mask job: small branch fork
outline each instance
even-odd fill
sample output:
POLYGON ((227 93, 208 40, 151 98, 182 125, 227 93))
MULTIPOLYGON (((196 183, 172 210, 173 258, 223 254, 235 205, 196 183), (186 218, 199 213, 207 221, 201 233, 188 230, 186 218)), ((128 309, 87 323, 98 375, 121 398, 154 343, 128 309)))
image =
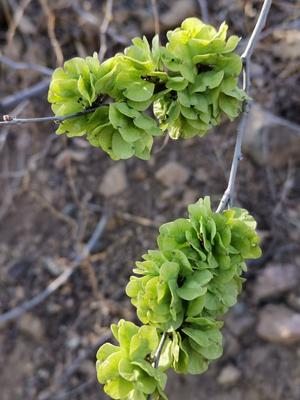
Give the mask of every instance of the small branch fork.
MULTIPOLYGON (((227 207, 232 205, 233 201, 237 171, 239 161, 242 159, 242 154, 241 149, 246 127, 247 120, 251 105, 250 101, 248 99, 244 105, 244 109, 237 131, 237 137, 230 171, 230 175, 227 188, 224 193, 217 209, 217 212, 222 212, 227 207)), ((260 34, 265 25, 266 21, 272 2, 272 0, 264 0, 264 2, 258 19, 254 29, 248 42, 246 48, 241 57, 243 64, 243 89, 249 94, 250 84, 250 68, 251 58, 255 47, 259 39, 260 34)))
MULTIPOLYGON (((238 127, 237 136, 233 158, 231 166, 230 175, 227 188, 225 191, 223 196, 217 209, 217 213, 223 211, 227 206, 231 205, 233 196, 238 164, 242 157, 241 148, 246 126, 247 118, 250 107, 250 101, 246 101, 240 123, 238 127)), ((250 86, 250 63, 252 54, 259 39, 259 36, 266 22, 267 16, 271 6, 272 0, 264 0, 264 2, 258 19, 252 34, 244 51, 241 57, 243 62, 243 89, 248 93, 250 86)), ((159 359, 167 336, 164 332, 154 357, 153 365, 156 369, 159 364, 159 359)), ((151 395, 149 395, 147 400, 151 400, 151 395)))

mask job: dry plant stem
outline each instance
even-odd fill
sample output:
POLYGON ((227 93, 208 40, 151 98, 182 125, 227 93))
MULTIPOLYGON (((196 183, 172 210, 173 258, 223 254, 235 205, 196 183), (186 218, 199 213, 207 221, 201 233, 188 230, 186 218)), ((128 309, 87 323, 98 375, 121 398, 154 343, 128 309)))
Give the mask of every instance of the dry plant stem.
POLYGON ((20 4, 13 10, 14 16, 13 14, 13 19, 9 27, 7 34, 7 47, 10 47, 12 43, 15 34, 18 26, 24 14, 26 9, 30 3, 32 1, 30 0, 24 0, 20 2, 20 4))
POLYGON ((101 336, 98 341, 94 344, 81 350, 76 358, 71 360, 64 370, 63 374, 59 376, 56 383, 54 379, 54 387, 57 388, 44 398, 44 400, 52 400, 62 398, 63 395, 66 398, 71 398, 67 396, 70 395, 71 391, 62 390, 60 393, 57 389, 65 387, 70 383, 70 378, 80 369, 83 363, 87 358, 91 358, 100 346, 101 346, 106 342, 112 338, 111 330, 107 329, 101 336))
POLYGON ((24 100, 37 96, 38 96, 48 90, 50 79, 46 78, 35 84, 23 90, 21 90, 16 93, 0 99, 0 112, 4 111, 2 110, 7 110, 15 106, 24 100))
POLYGON ((0 54, 0 63, 2 63, 6 65, 15 70, 30 70, 41 73, 42 74, 47 76, 51 76, 53 72, 53 70, 49 68, 35 64, 31 63, 21 62, 17 62, 10 59, 10 58, 0 54))
POLYGON ((57 60, 57 63, 60 67, 63 63, 64 59, 62 50, 58 40, 55 33, 55 17, 50 8, 47 0, 39 0, 40 3, 44 12, 47 22, 47 27, 49 39, 57 60))
MULTIPOLYGON (((163 348, 164 345, 167 338, 167 334, 165 331, 162 335, 161 339, 155 354, 154 357, 153 362, 152 364, 154 368, 158 368, 160 358, 163 348)), ((147 400, 151 400, 151 396, 150 393, 147 397, 147 400)))
MULTIPOLYGON (((217 212, 221 212, 227 207, 232 205, 233 201, 236 177, 238 164, 242 157, 241 149, 244 136, 248 116, 251 105, 249 100, 244 103, 244 110, 240 120, 237 132, 237 137, 230 171, 230 175, 227 188, 224 193, 217 209, 217 212)), ((252 55, 255 47, 259 39, 259 36, 265 24, 273 0, 264 0, 264 2, 257 22, 248 42, 246 48, 241 57, 243 62, 243 89, 249 94, 250 82, 250 64, 252 55)))
POLYGON ((162 335, 159 345, 155 354, 153 364, 154 368, 157 368, 159 363, 159 361, 162 351, 164 345, 167 338, 167 334, 165 331, 162 335))
POLYGON ((103 233, 107 223, 108 219, 107 214, 104 214, 99 221, 94 232, 86 245, 85 245, 80 253, 78 253, 70 267, 67 269, 46 288, 46 289, 30 300, 11 310, 1 315, 0 316, 0 327, 5 324, 9 322, 17 319, 25 313, 27 312, 44 301, 65 283, 66 283, 71 276, 80 265, 89 255, 95 246, 97 242, 103 233))
POLYGON ((157 2, 156 0, 151 0, 152 12, 153 13, 154 25, 155 34, 160 35, 160 27, 159 16, 157 2))
MULTIPOLYGON (((72 3, 72 8, 76 14, 80 17, 82 21, 88 23, 93 26, 99 27, 99 21, 97 17, 93 14, 82 9, 78 4, 74 3, 72 3)), ((110 26, 109 25, 106 34, 116 43, 126 46, 130 45, 130 40, 120 35, 110 26)))
POLYGON ((169 142, 170 136, 168 135, 166 135, 163 141, 163 143, 158 149, 154 151, 154 154, 158 154, 159 153, 166 147, 169 142))
POLYGON ((106 2, 104 18, 100 28, 100 41, 99 60, 103 61, 104 58, 107 50, 107 46, 106 35, 111 21, 113 16, 112 12, 113 10, 113 0, 107 0, 106 2))
POLYGON ((45 198, 37 192, 35 191, 31 191, 30 194, 33 198, 35 200, 44 208, 48 210, 54 217, 63 222, 68 224, 74 233, 75 232, 76 232, 78 228, 76 221, 72 218, 64 214, 58 210, 45 198))
MULTIPOLYGON (((88 387, 93 385, 94 381, 94 378, 80 384, 74 388, 68 391, 64 391, 64 392, 53 397, 52 395, 51 400, 63 400, 73 398, 78 395, 86 392, 86 391, 88 387)), ((49 400, 51 399, 49 398, 48 398, 49 400)))
POLYGON ((77 113, 65 115, 66 116, 52 116, 33 118, 13 118, 12 120, 6 121, 0 121, 0 125, 5 125, 3 126, 12 125, 17 125, 19 124, 30 123, 47 122, 52 121, 56 123, 59 123, 64 121, 70 119, 84 115, 93 112, 102 106, 100 104, 99 106, 88 109, 77 113))
MULTIPOLYGON (((1 132, 0 137, 0 154, 3 148, 4 148, 9 131, 9 127, 7 127, 1 132)), ((13 114, 16 115, 17 115, 22 112, 27 105, 28 105, 28 100, 27 102, 26 100, 21 103, 13 110, 13 114)), ((1 177, 3 174, 0 175, 1 177)), ((1 211, 0 213, 1 215, 1 211)))
POLYGON ((207 2, 206 0, 198 0, 198 3, 200 8, 201 14, 201 18, 204 23, 208 23, 209 22, 209 18, 207 2))

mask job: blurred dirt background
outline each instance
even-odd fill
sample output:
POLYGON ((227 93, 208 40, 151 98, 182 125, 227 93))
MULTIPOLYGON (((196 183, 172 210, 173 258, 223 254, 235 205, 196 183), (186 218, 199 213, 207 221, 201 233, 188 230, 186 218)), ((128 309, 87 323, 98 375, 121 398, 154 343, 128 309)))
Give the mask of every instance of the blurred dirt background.
MULTIPOLYGON (((0 309, 2 315, 42 292, 54 280, 71 272, 62 285, 43 302, 14 320, 0 325, 0 400, 18 400, 107 399, 96 381, 94 364, 96 348, 109 337, 108 326, 121 318, 135 320, 135 312, 123 292, 134 262, 149 248, 154 248, 158 227, 162 222, 186 215, 186 205, 209 193, 216 206, 226 186, 235 137, 236 123, 225 122, 205 138, 168 143, 162 150, 163 139, 157 140, 151 162, 132 159, 125 162, 113 162, 100 150, 92 148, 81 138, 71 140, 56 136, 54 124, 32 124, 0 129, 0 309), (102 218, 105 230, 90 252, 79 263, 77 258, 102 218)), ((295 0, 274 0, 267 24, 253 58, 251 94, 255 101, 251 114, 244 147, 244 157, 238 173, 236 204, 246 207, 257 218, 264 251, 262 259, 250 264, 244 291, 239 302, 226 317, 224 332, 224 357, 212 364, 206 375, 191 377, 171 376, 168 385, 169 399, 258 400, 300 400, 300 202, 300 68, 300 3, 295 0)), ((100 49, 108 57, 128 44, 131 38, 145 33, 150 39, 159 27, 163 39, 166 30, 176 27, 186 16, 208 17, 210 23, 218 25, 225 19, 229 24, 231 32, 247 38, 253 28, 261 2, 253 0, 180 1, 110 0, 0 0, 0 113, 28 117, 52 115, 46 99, 49 72, 65 60, 76 55, 87 56, 100 49)))

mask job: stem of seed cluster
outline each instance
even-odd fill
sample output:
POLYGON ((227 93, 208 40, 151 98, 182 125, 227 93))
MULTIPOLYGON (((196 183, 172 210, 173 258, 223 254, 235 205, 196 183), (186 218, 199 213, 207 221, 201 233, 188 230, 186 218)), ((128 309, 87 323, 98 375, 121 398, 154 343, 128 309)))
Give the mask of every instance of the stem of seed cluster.
MULTIPOLYGON (((237 131, 237 135, 233 157, 231 165, 230 174, 227 187, 224 193, 217 209, 217 212, 221 212, 227 208, 227 207, 232 205, 233 201, 237 171, 239 161, 242 159, 242 154, 241 150, 246 128, 248 115, 251 107, 251 102, 247 99, 244 104, 244 108, 237 131)), ((265 24, 273 0, 264 0, 264 2, 258 19, 254 29, 248 42, 246 48, 241 57, 243 62, 243 89, 247 94, 249 93, 251 77, 250 74, 250 66, 252 54, 259 39, 259 36, 265 24)))
MULTIPOLYGON (((154 356, 153 362, 152 364, 154 368, 158 368, 160 358, 163 348, 164 345, 167 338, 167 334, 168 333, 164 332, 161 338, 157 349, 154 356)), ((151 398, 151 394, 150 394, 147 396, 147 400, 150 400, 151 398)))

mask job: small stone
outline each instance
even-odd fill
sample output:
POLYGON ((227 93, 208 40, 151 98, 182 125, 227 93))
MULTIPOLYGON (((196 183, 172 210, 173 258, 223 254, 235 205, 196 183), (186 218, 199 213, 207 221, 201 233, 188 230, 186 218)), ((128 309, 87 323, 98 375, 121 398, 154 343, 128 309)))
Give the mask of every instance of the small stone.
POLYGON ((257 301, 268 298, 273 298, 282 294, 294 288, 298 283, 299 276, 299 272, 298 268, 294 265, 289 264, 283 265, 272 264, 265 267, 260 273, 256 282, 254 289, 254 296, 257 301))
POLYGON ((207 172, 205 168, 204 168, 201 167, 196 170, 194 175, 197 180, 201 182, 205 182, 208 178, 207 172))
POLYGON ((189 178, 190 175, 190 171, 185 167, 178 163, 173 161, 167 163, 158 170, 155 175, 156 179, 158 179, 161 183, 170 188, 180 186, 185 184, 189 178))
MULTIPOLYGON (((168 29, 178 25, 187 17, 192 17, 198 12, 195 1, 191 0, 176 0, 172 3, 172 7, 168 8, 167 11, 161 14, 159 19, 161 29, 167 30, 168 29)), ((155 30, 153 19, 149 18, 144 18, 143 21, 142 31, 146 33, 150 33, 152 34, 155 30)))
POLYGON ((68 348, 73 350, 77 348, 78 348, 81 343, 81 338, 77 335, 73 335, 67 340, 66 344, 68 348))
POLYGON ((37 372, 38 377, 43 380, 48 380, 50 375, 49 371, 46 369, 38 369, 37 372))
POLYGON ((54 162, 55 167, 59 170, 66 168, 71 161, 82 162, 83 162, 87 159, 88 153, 85 151, 80 150, 76 151, 69 149, 67 149, 59 153, 54 162))
POLYGON ((133 178, 137 180, 138 181, 143 181, 147 178, 147 174, 145 170, 143 168, 139 167, 137 167, 134 172, 133 174, 133 178))
POLYGON ((259 316, 259 320, 257 328, 257 333, 259 337, 266 340, 271 342, 278 343, 286 345, 292 344, 300 341, 300 313, 295 312, 283 305, 274 305, 270 304, 263 308, 259 316))
POLYGON ((179 197, 179 194, 175 187, 171 188, 169 188, 162 191, 160 198, 161 197, 160 201, 161 200, 159 205, 160 205, 161 207, 162 203, 166 203, 163 201, 167 200, 172 199, 170 198, 174 199, 179 197))
POLYGON ((21 286, 17 286, 15 290, 14 296, 16 300, 20 301, 24 301, 25 295, 25 291, 23 287, 21 286))
POLYGON ((46 257, 41 261, 43 261, 43 265, 48 272, 53 276, 56 277, 60 275, 63 272, 63 268, 56 262, 51 258, 50 257, 46 257))
POLYGON ((108 197, 119 194, 124 191, 127 187, 127 179, 124 164, 122 163, 118 163, 114 165, 107 170, 104 176, 100 186, 99 191, 103 196, 108 197))
POLYGON ((74 137, 72 140, 72 141, 76 147, 80 148, 81 149, 89 149, 90 147, 90 145, 88 141, 82 138, 78 137, 74 137))
POLYGON ((182 206, 186 208, 188 205, 197 201, 199 197, 199 190, 188 189, 184 191, 183 197, 181 203, 182 206))
POLYGON ((300 154, 299 150, 300 140, 300 126, 263 109, 259 104, 255 103, 251 108, 248 119, 246 131, 247 131, 243 145, 245 153, 249 154, 258 165, 268 165, 275 168, 279 168, 288 164, 292 158, 295 162, 299 161, 300 154))
POLYGON ((68 298, 65 302, 65 306, 66 308, 70 308, 74 307, 74 299, 70 297, 71 298, 68 298))
POLYGON ((20 331, 24 333, 26 335, 38 341, 42 340, 44 336, 44 327, 40 319, 36 317, 31 314, 28 313, 23 315, 20 319, 19 323, 19 327, 20 331))
POLYGON ((80 371, 84 373, 87 376, 93 376, 95 372, 95 367, 94 362, 93 362, 89 360, 84 360, 80 365, 80 371))
POLYGON ((227 330, 225 328, 223 331, 223 350, 224 348, 223 359, 224 359, 232 357, 236 357, 240 352, 241 349, 240 346, 238 339, 227 330))
POLYGON ((293 292, 291 293, 289 293, 286 300, 287 300, 287 304, 292 308, 300 312, 300 293, 297 294, 293 292))
POLYGON ((49 314, 59 314, 57 313, 61 312, 62 307, 60 304, 52 303, 51 303, 46 305, 46 309, 49 314))
POLYGON ((236 384, 239 380, 241 376, 241 374, 240 370, 233 365, 229 364, 222 369, 217 379, 218 383, 221 385, 231 385, 236 384))
POLYGON ((238 337, 242 336, 248 332, 254 325, 255 323, 255 319, 252 315, 247 312, 247 308, 243 313, 236 313, 235 310, 238 304, 235 307, 230 310, 226 317, 226 322, 229 327, 230 325, 230 329, 233 334, 238 337))

